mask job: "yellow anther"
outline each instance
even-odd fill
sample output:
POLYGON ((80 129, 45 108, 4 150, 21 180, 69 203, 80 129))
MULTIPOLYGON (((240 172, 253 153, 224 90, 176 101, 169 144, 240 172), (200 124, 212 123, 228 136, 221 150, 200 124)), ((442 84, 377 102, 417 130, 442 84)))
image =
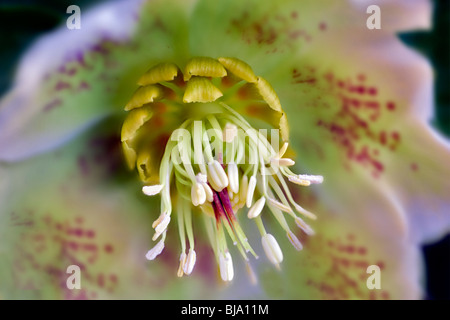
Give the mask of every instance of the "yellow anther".
POLYGON ((222 92, 209 81, 208 79, 199 77, 193 77, 187 84, 186 90, 183 97, 183 103, 202 102, 210 102, 214 101, 223 96, 222 92))
POLYGON ((136 135, 136 133, 142 125, 146 122, 151 118, 153 113, 149 109, 144 107, 144 108, 135 109, 130 111, 128 115, 125 119, 122 128, 121 134, 121 138, 122 142, 133 139, 136 135))
POLYGON ((130 100, 125 107, 125 110, 128 111, 143 106, 144 104, 151 103, 158 99, 162 97, 163 93, 161 88, 156 85, 149 85, 147 86, 141 87, 137 89, 130 100))
POLYGON ((184 81, 188 81, 192 76, 213 77, 214 78, 219 77, 223 77, 227 75, 226 71, 222 64, 221 64, 216 60, 211 58, 205 57, 198 57, 196 58, 192 58, 187 64, 185 70, 184 77, 184 81))
POLYGON ((221 64, 233 74, 242 79, 248 82, 252 83, 256 83, 258 78, 257 78, 252 69, 248 64, 241 60, 236 58, 223 57, 218 59, 221 64))
POLYGON ((259 92, 259 93, 265 101, 269 106, 271 108, 279 112, 283 112, 280 101, 275 91, 272 87, 266 80, 261 77, 257 77, 257 79, 256 86, 259 92))
POLYGON ((141 86, 145 86, 151 84, 155 84, 161 82, 167 81, 171 81, 177 76, 178 72, 178 68, 175 64, 171 63, 160 63, 149 69, 145 74, 141 76, 137 83, 141 86))

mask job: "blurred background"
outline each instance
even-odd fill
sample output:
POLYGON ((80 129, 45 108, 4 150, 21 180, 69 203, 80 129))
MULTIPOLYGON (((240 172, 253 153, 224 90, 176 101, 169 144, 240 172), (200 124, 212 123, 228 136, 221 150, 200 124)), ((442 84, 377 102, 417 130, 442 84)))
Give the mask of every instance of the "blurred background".
MULTIPOLYGON (((10 87, 16 66, 23 51, 29 46, 31 42, 42 34, 64 24, 68 16, 65 11, 69 5, 77 5, 84 10, 96 3, 103 1, 50 0, 46 1, 26 0, 0 0, 0 88, 0 97, 10 87)), ((435 69, 435 95, 436 115, 433 125, 450 139, 450 0, 432 0, 434 5, 433 22, 433 29, 426 32, 415 32, 400 34, 399 37, 409 46, 419 51, 430 59, 435 69)), ((426 245, 422 249, 425 257, 426 273, 426 299, 450 299, 450 234, 438 242, 426 245)))

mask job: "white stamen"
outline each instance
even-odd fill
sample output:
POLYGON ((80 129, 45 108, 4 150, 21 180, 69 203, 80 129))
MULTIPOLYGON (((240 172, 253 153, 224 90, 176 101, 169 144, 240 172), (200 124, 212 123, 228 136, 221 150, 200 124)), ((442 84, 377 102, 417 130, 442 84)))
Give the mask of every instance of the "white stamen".
POLYGON ((239 173, 238 168, 236 163, 232 162, 230 162, 227 166, 228 171, 228 175, 229 185, 234 194, 239 192, 239 173))
POLYGON ((243 206, 246 200, 248 189, 248 177, 245 175, 243 175, 241 179, 240 186, 239 199, 242 204, 243 206))
POLYGON ((180 261, 179 267, 177 272, 177 276, 180 277, 182 277, 184 273, 184 268, 186 261, 186 256, 185 252, 182 252, 180 256, 179 262, 180 261))
POLYGON ((279 245, 274 237, 270 234, 266 233, 262 238, 262 245, 267 257, 274 265, 278 266, 283 260, 283 254, 279 245))
POLYGON ((152 223, 152 228, 154 228, 162 221, 166 214, 166 212, 162 212, 164 213, 161 213, 159 217, 152 223))
POLYGON ((299 251, 303 249, 303 247, 299 239, 290 231, 287 234, 287 236, 289 240, 296 250, 299 251))
POLYGON ((230 281, 233 279, 234 275, 234 271, 233 267, 232 258, 229 252, 223 252, 225 253, 219 255, 219 268, 221 277, 223 281, 230 281))
POLYGON ((196 252, 192 249, 190 249, 188 254, 187 257, 186 261, 184 265, 183 270, 186 275, 190 275, 192 272, 196 262, 196 252))
POLYGON ((197 206, 203 204, 206 200, 206 193, 204 188, 203 185, 197 182, 198 183, 193 184, 191 188, 191 199, 194 206, 197 206))
POLYGON ((317 218, 318 217, 314 214, 301 207, 301 206, 296 203, 294 203, 294 206, 297 211, 298 212, 309 218, 313 220, 316 220, 317 218))
POLYGON ((196 176, 196 181, 200 183, 207 183, 207 176, 206 174, 198 173, 196 176))
POLYGON ((256 180, 255 176, 251 176, 249 181, 247 193, 246 198, 246 205, 249 209, 251 207, 254 193, 256 185, 256 180))
POLYGON ((265 203, 265 198, 264 196, 255 202, 255 204, 249 209, 248 214, 248 218, 251 219, 256 218, 260 214, 264 207, 265 203))
POLYGON ((291 175, 289 177, 288 175, 288 180, 293 183, 303 186, 309 186, 311 183, 311 181, 303 179, 301 179, 297 176, 291 175))
POLYGON ((164 248, 164 240, 162 239, 151 249, 147 252, 146 257, 146 259, 150 260, 154 260, 163 250, 164 248))
POLYGON ((154 195, 159 194, 164 186, 162 185, 152 185, 150 186, 146 186, 142 187, 142 191, 145 195, 149 196, 153 196, 154 195))
POLYGON ((151 240, 155 241, 167 228, 167 227, 171 220, 170 215, 166 214, 165 214, 162 220, 156 225, 155 229, 155 233, 151 240))
POLYGON ((301 175, 297 175, 298 179, 305 180, 311 181, 309 182, 312 184, 319 184, 323 183, 324 178, 322 177, 324 176, 316 175, 308 175, 305 174, 301 175))
POLYGON ((223 131, 223 141, 230 143, 234 140, 238 133, 238 130, 236 125, 229 123, 227 123, 223 131))
POLYGON ((295 217, 295 222, 297 226, 303 230, 306 234, 311 236, 315 234, 314 230, 305 222, 299 217, 295 217))
POLYGON ((279 166, 291 166, 295 165, 295 161, 291 159, 287 158, 272 158, 271 161, 272 164, 279 166))
POLYGON ((218 192, 222 191, 225 187, 227 187, 229 182, 226 174, 221 164, 216 160, 213 160, 215 161, 209 163, 208 166, 209 181, 212 187, 218 192))
POLYGON ((202 185, 204 189, 206 197, 206 199, 208 202, 212 202, 213 200, 213 192, 210 187, 207 183, 202 183, 202 185))
POLYGON ((272 198, 268 198, 270 204, 282 211, 289 213, 291 213, 293 212, 292 209, 288 206, 272 198))

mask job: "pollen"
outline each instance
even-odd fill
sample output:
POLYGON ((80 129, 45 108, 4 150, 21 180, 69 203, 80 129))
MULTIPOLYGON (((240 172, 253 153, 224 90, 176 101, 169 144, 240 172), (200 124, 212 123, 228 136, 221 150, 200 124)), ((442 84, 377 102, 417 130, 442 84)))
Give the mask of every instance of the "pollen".
POLYGON ((283 110, 281 101, 271 84, 265 79, 255 74, 252 68, 244 61, 231 57, 194 57, 181 66, 170 62, 162 62, 152 67, 137 80, 138 87, 124 107, 127 115, 123 123, 121 137, 124 156, 130 169, 136 169, 144 195, 160 199, 160 216, 151 224, 155 232, 151 239, 158 242, 146 254, 147 260, 153 260, 164 251, 166 238, 175 219, 181 249, 178 268, 174 267, 174 274, 180 277, 194 273, 196 260, 194 225, 203 225, 215 255, 220 279, 227 282, 234 279, 233 255, 238 253, 244 261, 252 283, 256 283, 256 276, 251 266, 251 260, 260 258, 252 246, 253 238, 246 235, 243 219, 255 224, 260 234, 262 247, 268 261, 278 269, 283 260, 283 252, 275 237, 267 231, 264 222, 270 213, 279 223, 293 247, 299 251, 304 247, 290 227, 296 226, 307 235, 314 236, 314 230, 303 218, 315 220, 317 216, 297 204, 287 182, 304 187, 322 183, 324 177, 316 175, 296 174, 290 168, 295 168, 296 162, 287 157, 289 132, 286 114, 283 110), (267 114, 266 123, 272 127, 270 137, 266 129, 255 127, 262 119, 257 120, 247 112, 256 100, 260 106, 259 115, 267 114), (239 94, 248 90, 258 96, 239 94))

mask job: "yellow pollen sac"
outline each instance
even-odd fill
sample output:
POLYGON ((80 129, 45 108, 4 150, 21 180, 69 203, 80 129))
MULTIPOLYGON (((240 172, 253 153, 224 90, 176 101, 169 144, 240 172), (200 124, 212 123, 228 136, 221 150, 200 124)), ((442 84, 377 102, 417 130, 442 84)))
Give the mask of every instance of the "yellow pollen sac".
POLYGON ((192 58, 187 64, 185 70, 184 77, 184 81, 188 81, 192 76, 211 77, 215 78, 218 77, 223 77, 227 75, 227 72, 223 66, 216 60, 211 58, 203 57, 196 58, 192 58))
POLYGON ((212 102, 223 96, 222 92, 209 81, 208 79, 199 77, 194 77, 188 82, 186 90, 183 97, 183 103, 204 102, 202 103, 208 102, 212 102))
POLYGON ((149 85, 142 87, 138 88, 130 100, 125 107, 125 110, 128 111, 142 106, 145 104, 151 103, 162 97, 163 93, 161 88, 155 85, 149 85))
POLYGON ((250 83, 256 83, 258 79, 256 75, 254 73, 252 69, 248 64, 241 60, 236 58, 223 57, 218 59, 221 64, 234 75, 250 83))
POLYGON ((145 74, 141 76, 137 83, 141 86, 145 86, 150 84, 154 84, 162 82, 171 81, 177 76, 178 72, 178 68, 175 64, 166 62, 162 63, 156 65, 148 70, 145 74))

